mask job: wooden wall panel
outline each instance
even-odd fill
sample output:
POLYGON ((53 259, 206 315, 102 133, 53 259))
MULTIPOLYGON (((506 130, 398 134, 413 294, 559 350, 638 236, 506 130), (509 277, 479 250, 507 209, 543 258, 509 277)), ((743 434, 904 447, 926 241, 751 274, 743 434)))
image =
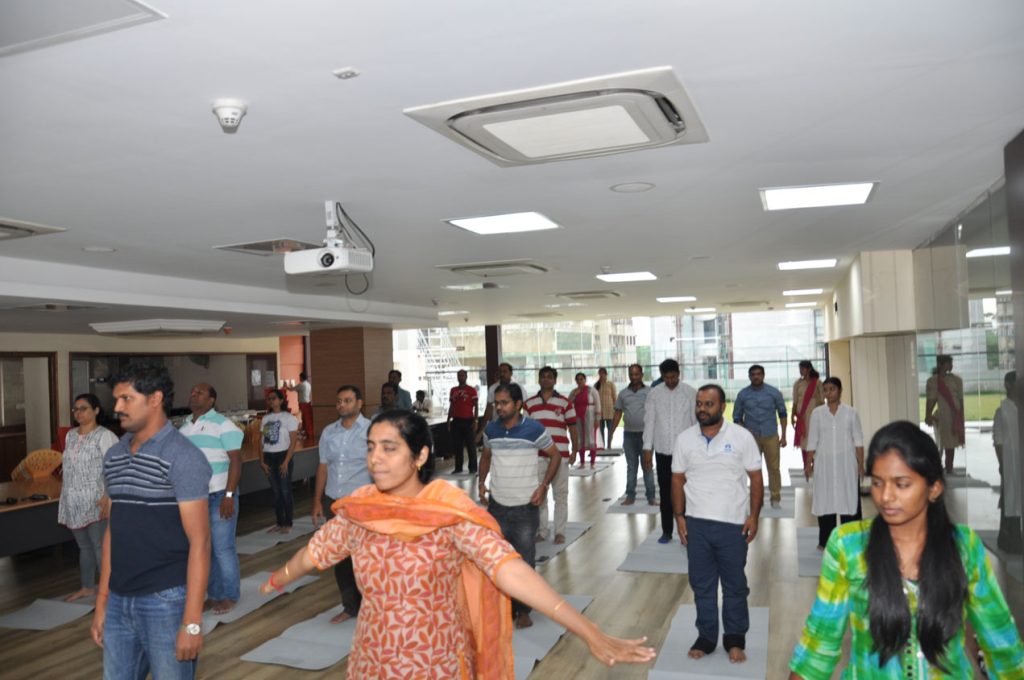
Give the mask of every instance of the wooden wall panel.
POLYGON ((374 411, 379 404, 380 385, 387 380, 387 375, 393 364, 393 352, 392 329, 386 328, 353 327, 349 328, 315 330, 310 333, 310 378, 313 389, 314 420, 318 436, 323 427, 337 419, 337 414, 334 406, 337 387, 346 384, 354 384, 364 391, 364 413, 368 415, 374 411))

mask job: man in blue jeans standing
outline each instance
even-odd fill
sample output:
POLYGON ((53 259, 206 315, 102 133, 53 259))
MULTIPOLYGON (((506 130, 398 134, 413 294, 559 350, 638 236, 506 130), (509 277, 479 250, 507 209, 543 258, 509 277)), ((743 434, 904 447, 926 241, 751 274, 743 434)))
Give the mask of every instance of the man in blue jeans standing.
POLYGON ((208 502, 211 468, 202 452, 168 422, 164 408, 172 402, 173 384, 165 367, 134 364, 113 378, 114 411, 127 434, 104 455, 104 480, 112 504, 105 539, 100 582, 91 633, 95 642, 104 649, 104 680, 137 680, 151 673, 155 680, 193 678, 202 643, 201 616, 210 568, 210 536, 208 502))
POLYGON ((764 495, 760 453, 753 437, 745 428, 724 421, 725 393, 719 385, 704 385, 697 391, 696 408, 697 424, 678 435, 672 456, 672 501, 681 543, 687 547, 689 580, 694 593, 697 616, 698 637, 688 653, 691 658, 698 659, 715 651, 719 627, 718 586, 721 580, 722 602, 723 645, 733 663, 745 661, 745 634, 749 628, 748 589, 745 571, 748 544, 755 538, 764 495))
MULTIPOLYGON (((498 419, 489 423, 484 432, 484 447, 479 463, 479 501, 487 503, 488 510, 497 521, 504 537, 531 567, 535 567, 535 540, 539 527, 539 506, 546 501, 546 493, 558 471, 562 458, 555 444, 543 425, 537 421, 520 415, 523 404, 522 389, 516 384, 498 384, 494 396, 494 405, 498 419), (538 455, 547 456, 549 464, 545 475, 538 486, 538 455), (492 477, 490 490, 485 483, 490 472, 492 477)), ((513 599, 512 607, 516 628, 532 627, 531 608, 513 599)))
POLYGON ((244 433, 233 422, 215 410, 217 393, 214 387, 203 382, 193 387, 190 394, 189 407, 192 413, 178 430, 203 452, 212 469, 208 500, 211 538, 211 567, 205 608, 211 608, 214 614, 225 614, 234 607, 240 596, 240 570, 236 544, 236 531, 238 515, 238 487, 241 475, 241 447, 244 433))
POLYGON ((645 409, 645 402, 650 388, 643 383, 643 368, 638 364, 631 364, 628 369, 630 384, 618 393, 614 406, 614 416, 610 427, 609 442, 613 438, 615 430, 625 415, 623 449, 627 464, 626 497, 621 504, 626 506, 635 504, 637 475, 638 467, 642 468, 646 497, 649 505, 656 506, 653 465, 650 455, 643 455, 643 440, 645 409))

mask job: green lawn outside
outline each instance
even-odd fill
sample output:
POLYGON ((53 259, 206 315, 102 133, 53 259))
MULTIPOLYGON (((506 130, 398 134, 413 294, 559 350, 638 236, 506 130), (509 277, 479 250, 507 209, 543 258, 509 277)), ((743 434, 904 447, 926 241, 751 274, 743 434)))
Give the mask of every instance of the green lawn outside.
MULTIPOLYGON (((995 412, 1005 395, 1001 393, 973 393, 965 396, 965 420, 974 421, 991 420, 995 412)), ((733 401, 728 401, 726 408, 725 417, 728 421, 732 421, 733 401)), ((921 422, 923 423, 926 400, 923 395, 920 399, 919 409, 921 422)), ((792 414, 792 404, 787 401, 788 413, 792 414)))

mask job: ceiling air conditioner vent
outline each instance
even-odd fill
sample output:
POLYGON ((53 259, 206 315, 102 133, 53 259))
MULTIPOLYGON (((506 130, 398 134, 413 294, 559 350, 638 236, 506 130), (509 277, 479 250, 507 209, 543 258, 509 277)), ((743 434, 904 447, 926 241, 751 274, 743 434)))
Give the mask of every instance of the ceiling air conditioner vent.
POLYGON ((46 226, 23 221, 0 217, 0 241, 8 241, 14 239, 67 231, 63 228, 46 226))
POLYGON ((746 301, 737 301, 725 302, 721 304, 721 307, 728 308, 763 308, 768 306, 769 302, 765 300, 750 300, 746 301))
POLYGON ((547 266, 531 260, 516 260, 512 261, 500 261, 458 264, 440 265, 436 268, 447 270, 459 274, 467 274, 485 278, 530 274, 541 274, 550 271, 547 266))
POLYGON ((83 310, 88 310, 105 309, 104 307, 88 305, 75 305, 56 303, 44 303, 41 304, 11 307, 6 309, 25 311, 34 311, 50 313, 58 313, 71 312, 83 310))
POLYGON ((556 293, 556 297, 579 301, 599 300, 620 298, 622 294, 617 291, 611 290, 594 290, 590 291, 583 291, 556 293))
POLYGON ((261 256, 267 256, 304 250, 320 248, 323 244, 315 244, 285 237, 280 237, 263 241, 212 246, 216 249, 236 252, 261 256))
POLYGON ((511 315, 514 317, 520 319, 537 319, 561 317, 564 315, 556 312, 533 312, 531 313, 524 313, 511 315))
POLYGON ((605 155, 670 145, 707 142, 708 137, 694 106, 670 67, 659 67, 405 109, 405 114, 501 166, 525 165, 605 155))

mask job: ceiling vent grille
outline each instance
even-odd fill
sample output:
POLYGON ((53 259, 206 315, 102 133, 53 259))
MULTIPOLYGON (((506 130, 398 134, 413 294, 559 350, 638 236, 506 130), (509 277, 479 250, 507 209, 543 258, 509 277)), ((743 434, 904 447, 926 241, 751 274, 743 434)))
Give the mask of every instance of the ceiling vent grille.
POLYGON ((255 242, 213 246, 214 249, 229 251, 261 256, 266 256, 319 248, 323 245, 315 244, 285 237, 279 237, 273 239, 255 242))
POLYGON ((556 297, 578 301, 604 300, 620 298, 622 294, 617 291, 611 290, 592 290, 590 291, 581 291, 557 293, 555 295, 556 297))
POLYGON ((63 228, 46 226, 23 221, 0 217, 0 241, 7 241, 15 239, 61 232, 67 231, 63 228))
POLYGON ((537 319, 563 317, 563 314, 556 312, 532 312, 530 313, 524 313, 511 315, 515 318, 522 319, 537 319))
POLYGON ((657 67, 527 89, 410 108, 403 113, 501 166, 525 165, 605 155, 670 145, 707 142, 708 137, 694 106, 670 67, 657 67))
POLYGON ((765 300, 749 300, 747 301, 737 301, 725 302, 721 304, 721 307, 734 309, 737 308, 763 308, 769 306, 769 302, 765 300))
POLYGON ((519 275, 548 273, 549 269, 546 265, 530 260, 513 260, 511 261, 499 261, 472 263, 440 265, 436 268, 447 270, 459 274, 466 274, 486 278, 501 277, 519 275))
POLYGON ((42 304, 30 305, 11 307, 6 309, 22 311, 34 311, 48 313, 59 313, 72 312, 84 310, 90 310, 105 309, 105 307, 85 305, 75 305, 55 303, 46 303, 42 304))

